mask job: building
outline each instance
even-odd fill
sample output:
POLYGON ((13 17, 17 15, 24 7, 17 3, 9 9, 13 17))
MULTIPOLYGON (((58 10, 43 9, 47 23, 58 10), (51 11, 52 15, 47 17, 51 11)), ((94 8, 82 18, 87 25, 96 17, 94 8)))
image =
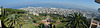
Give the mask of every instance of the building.
POLYGON ((1 7, 0 9, 0 16, 1 14, 1 7))
POLYGON ((33 12, 29 12, 29 13, 34 15, 39 16, 39 13, 33 12))

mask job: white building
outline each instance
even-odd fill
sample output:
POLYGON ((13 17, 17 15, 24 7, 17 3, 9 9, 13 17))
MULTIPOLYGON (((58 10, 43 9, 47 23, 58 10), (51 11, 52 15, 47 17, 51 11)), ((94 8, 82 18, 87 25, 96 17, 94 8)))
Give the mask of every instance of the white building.
POLYGON ((33 15, 39 16, 39 14, 34 12, 33 11, 33 15))
POLYGON ((0 9, 0 16, 1 14, 1 7, 0 9))

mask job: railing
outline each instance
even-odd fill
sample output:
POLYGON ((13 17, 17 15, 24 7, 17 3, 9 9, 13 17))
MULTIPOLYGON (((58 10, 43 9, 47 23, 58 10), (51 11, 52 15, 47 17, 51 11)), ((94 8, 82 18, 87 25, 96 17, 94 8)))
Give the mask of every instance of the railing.
POLYGON ((93 20, 92 23, 92 25, 97 25, 97 28, 100 28, 100 22, 95 20, 93 20))

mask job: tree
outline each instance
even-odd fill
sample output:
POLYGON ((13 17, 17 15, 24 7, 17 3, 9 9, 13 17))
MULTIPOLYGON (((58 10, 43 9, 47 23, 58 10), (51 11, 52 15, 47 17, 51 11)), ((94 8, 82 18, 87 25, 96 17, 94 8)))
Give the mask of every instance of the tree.
POLYGON ((42 23, 40 23, 39 28, 45 28, 45 25, 42 23))
POLYGON ((100 0, 95 0, 95 2, 100 4, 100 0))
POLYGON ((100 22, 100 18, 97 18, 93 19, 100 22))
POLYGON ((52 28, 52 23, 48 25, 50 25, 50 27, 48 28, 52 28))
POLYGON ((23 23, 23 19, 21 14, 10 14, 12 15, 8 15, 6 19, 5 18, 3 22, 6 27, 9 27, 20 28, 20 27, 23 23))
POLYGON ((72 28, 89 28, 89 24, 87 20, 86 21, 86 17, 83 17, 79 12, 78 14, 76 13, 72 14, 71 15, 67 17, 66 21, 61 21, 63 22, 67 22, 67 24, 65 26, 69 28, 69 27, 72 28))

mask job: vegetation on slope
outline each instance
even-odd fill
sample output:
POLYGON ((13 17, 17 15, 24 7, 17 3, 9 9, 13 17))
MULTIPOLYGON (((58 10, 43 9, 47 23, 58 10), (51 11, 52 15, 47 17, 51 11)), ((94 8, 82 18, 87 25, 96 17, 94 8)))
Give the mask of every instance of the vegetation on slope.
POLYGON ((86 21, 86 17, 84 17, 80 14, 74 13, 76 14, 71 14, 70 16, 66 17, 64 17, 64 15, 55 14, 51 14, 43 13, 39 14, 39 16, 33 15, 26 12, 28 11, 15 9, 9 8, 2 8, 3 12, 2 10, 2 14, 0 18, 3 22, 3 26, 4 24, 3 28, 5 26, 8 28, 21 28, 19 27, 25 28, 29 27, 32 28, 43 28, 47 27, 45 24, 41 23, 38 22, 42 22, 40 21, 44 20, 48 17, 45 16, 49 15, 50 16, 50 20, 51 18, 54 22, 50 24, 48 25, 50 25, 49 28, 55 28, 53 27, 58 28, 89 28, 89 24, 87 20, 86 21), (56 24, 56 22, 59 22, 59 24, 56 24), (40 24, 38 25, 34 24, 36 23, 40 24), (32 26, 33 26, 34 27, 32 27, 32 26))

